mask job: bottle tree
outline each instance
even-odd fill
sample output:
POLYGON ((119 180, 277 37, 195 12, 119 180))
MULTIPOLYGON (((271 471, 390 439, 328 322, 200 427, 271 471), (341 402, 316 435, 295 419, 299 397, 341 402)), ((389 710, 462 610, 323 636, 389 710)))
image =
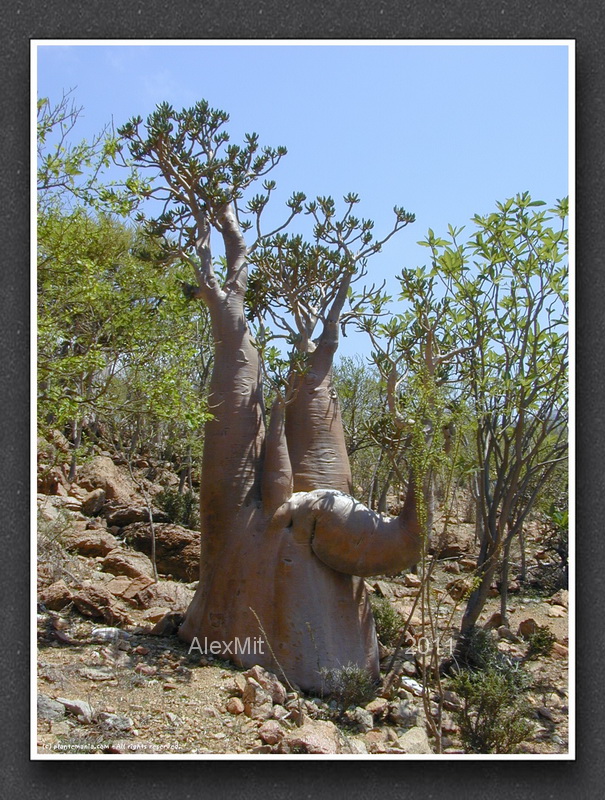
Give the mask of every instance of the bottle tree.
POLYGON ((265 177, 285 155, 285 148, 260 148, 256 134, 247 135, 241 147, 231 144, 224 128, 228 115, 202 102, 180 112, 163 103, 145 120, 134 118, 119 130, 136 165, 151 172, 148 193, 164 200, 161 214, 149 222, 150 228, 191 265, 196 281, 185 290, 206 304, 211 318, 215 354, 207 406, 214 417, 205 426, 201 484, 202 543, 199 585, 179 634, 186 641, 215 647, 243 667, 259 663, 309 691, 322 689, 321 670, 355 664, 378 677, 378 649, 373 619, 362 577, 399 572, 418 561, 421 540, 412 479, 400 516, 391 518, 371 511, 351 496, 351 477, 338 402, 331 377, 340 328, 349 315, 376 302, 377 289, 354 294, 351 285, 365 275, 367 259, 390 237, 413 220, 413 216, 396 207, 394 228, 380 241, 372 235, 373 222, 354 217, 357 195, 348 195, 340 216, 331 197, 306 204, 302 193, 290 197, 285 222, 264 233, 263 215, 276 184, 265 177), (277 383, 267 427, 262 385, 270 363, 278 360, 272 338, 281 336, 288 341, 290 370, 277 383), (285 232, 293 217, 306 213, 313 224, 311 242, 285 232), (249 197, 250 186, 262 179, 263 193, 249 197), (264 321, 254 339, 249 324, 264 321), (210 249, 217 239, 221 246, 218 260, 210 249))

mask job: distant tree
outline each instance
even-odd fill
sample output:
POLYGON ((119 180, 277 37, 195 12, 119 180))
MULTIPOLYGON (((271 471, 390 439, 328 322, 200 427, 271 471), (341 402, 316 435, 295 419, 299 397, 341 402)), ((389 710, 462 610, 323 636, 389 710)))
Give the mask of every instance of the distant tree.
POLYGON ((84 427, 93 428, 102 423, 109 429, 117 429, 131 452, 147 438, 157 440, 163 424, 163 444, 178 430, 178 446, 184 446, 182 458, 200 437, 200 429, 207 415, 203 392, 211 355, 208 349, 209 323, 204 309, 190 307, 182 296, 179 265, 172 265, 172 279, 166 280, 157 245, 112 212, 131 209, 137 200, 128 187, 102 182, 115 141, 102 134, 89 143, 70 144, 80 112, 65 96, 55 108, 46 99, 39 102, 37 267, 38 331, 38 407, 39 425, 67 428, 73 445, 71 476, 73 480, 84 427))
MULTIPOLYGON (((465 244, 458 243, 461 232, 450 227, 448 239, 437 239, 431 230, 424 244, 431 250, 433 275, 442 281, 447 301, 447 322, 455 346, 465 348, 456 365, 461 390, 467 393, 476 422, 474 446, 480 540, 477 584, 469 598, 461 624, 462 641, 476 623, 502 561, 508 565, 511 541, 518 536, 550 476, 567 458, 568 420, 568 389, 567 200, 559 201, 548 215, 537 207, 545 205, 524 193, 497 205, 497 212, 472 218, 476 228, 465 244)), ((505 593, 501 610, 506 617, 505 593)))

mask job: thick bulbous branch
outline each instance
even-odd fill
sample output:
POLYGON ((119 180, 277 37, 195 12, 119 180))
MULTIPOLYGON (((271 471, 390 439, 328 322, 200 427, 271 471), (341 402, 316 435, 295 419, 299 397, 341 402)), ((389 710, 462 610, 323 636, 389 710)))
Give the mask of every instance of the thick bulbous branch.
POLYGON ((265 450, 261 486, 262 503, 265 514, 270 515, 291 497, 293 492, 293 479, 285 432, 285 405, 282 399, 278 397, 273 405, 265 441, 265 450))
POLYGON ((324 489, 294 494, 290 500, 276 511, 271 525, 280 528, 292 525, 294 539, 300 543, 308 541, 315 556, 327 566, 338 572, 362 577, 397 574, 419 562, 421 555, 421 527, 417 516, 415 492, 411 485, 401 514, 397 517, 391 517, 372 511, 349 495, 337 491, 324 489))

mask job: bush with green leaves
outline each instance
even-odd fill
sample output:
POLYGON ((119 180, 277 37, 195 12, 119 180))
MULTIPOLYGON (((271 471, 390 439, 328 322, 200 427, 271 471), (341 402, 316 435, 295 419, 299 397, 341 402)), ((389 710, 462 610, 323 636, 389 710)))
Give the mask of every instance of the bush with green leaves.
POLYGON ((376 695, 377 685, 367 670, 355 664, 349 663, 340 668, 329 669, 321 668, 320 673, 324 682, 324 694, 332 697, 337 703, 341 709, 346 709, 352 706, 364 705, 371 701, 376 695))
POLYGON ((524 661, 531 660, 550 655, 554 644, 556 641, 556 635, 546 626, 539 626, 535 632, 530 635, 528 640, 529 644, 527 651, 523 659, 524 661))
POLYGON ((157 495, 156 500, 159 506, 169 517, 170 522, 180 525, 186 528, 194 530, 199 529, 200 519, 199 520, 198 498, 197 494, 191 491, 179 492, 166 487, 162 492, 157 495))
POLYGON ((453 679, 450 688, 458 694, 463 702, 462 707, 453 713, 460 730, 460 735, 465 751, 471 753, 510 753, 531 734, 533 727, 529 719, 532 709, 524 696, 531 683, 531 678, 520 662, 499 651, 492 631, 475 627, 468 632, 464 667, 453 679))
POLYGON ((402 624, 402 620, 400 616, 387 598, 372 595, 370 598, 371 606, 376 628, 377 635, 381 643, 386 646, 395 645, 401 632, 402 624))
POLYGON ((460 736, 466 753, 494 753, 499 754, 515 752, 517 747, 531 735, 533 726, 529 718, 531 708, 523 695, 524 681, 519 679, 522 671, 506 670, 491 667, 486 670, 471 671, 466 669, 457 675, 452 682, 452 688, 459 696, 463 702, 462 707, 452 713, 460 729, 460 736))

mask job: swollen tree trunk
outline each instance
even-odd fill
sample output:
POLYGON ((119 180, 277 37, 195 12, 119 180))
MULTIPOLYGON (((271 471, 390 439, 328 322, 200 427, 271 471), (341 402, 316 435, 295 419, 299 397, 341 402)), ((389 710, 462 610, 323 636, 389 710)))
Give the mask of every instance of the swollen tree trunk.
POLYGON ((201 549, 200 582, 178 635, 203 652, 212 652, 245 667, 261 664, 310 692, 323 690, 321 670, 354 664, 366 669, 376 679, 379 673, 378 649, 374 623, 362 576, 400 572, 419 559, 420 537, 413 487, 398 519, 374 513, 350 496, 351 478, 339 408, 332 385, 332 362, 337 344, 337 326, 329 320, 309 357, 306 374, 293 379, 296 391, 286 410, 276 403, 265 433, 259 357, 247 330, 244 310, 245 268, 241 258, 231 263, 227 247, 228 274, 225 289, 218 292, 210 281, 199 289, 210 310, 215 342, 215 360, 210 386, 209 408, 215 417, 206 424, 201 484, 201 549))

